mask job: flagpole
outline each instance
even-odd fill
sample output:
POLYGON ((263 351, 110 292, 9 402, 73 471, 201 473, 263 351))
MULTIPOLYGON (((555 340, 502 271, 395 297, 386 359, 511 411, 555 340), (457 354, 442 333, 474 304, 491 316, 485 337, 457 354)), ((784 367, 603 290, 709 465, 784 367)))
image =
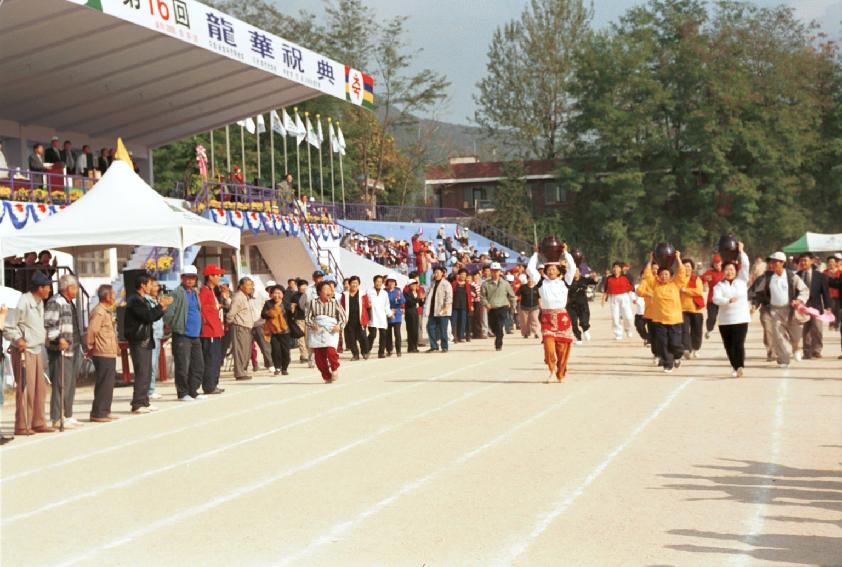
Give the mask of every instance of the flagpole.
MULTIPOLYGON (((256 115, 255 120, 256 146, 257 154, 257 181, 260 182, 261 174, 261 166, 260 143, 260 132, 258 118, 256 115)), ((263 117, 259 116, 261 118, 263 117)))
MULTIPOLYGON (((296 149, 297 171, 297 180, 298 198, 300 201, 301 195, 301 183, 300 160, 300 145, 296 139, 296 149)), ((297 107, 294 107, 294 112, 297 117, 297 107)))
POLYGON ((270 115, 270 125, 269 129, 270 137, 270 145, 271 167, 271 175, 272 189, 274 190, 276 187, 275 155, 274 146, 274 137, 273 120, 271 112, 270 115))
MULTIPOLYGON (((324 195, 323 172, 322 147, 322 140, 319 140, 319 146, 318 150, 319 158, 319 171, 320 193, 320 201, 324 204, 324 195)), ((321 128, 320 115, 316 113, 316 119, 319 130, 321 128)))
MULTIPOLYGON (((309 187, 310 199, 313 200, 313 185, 312 178, 311 155, 311 145, 309 142, 309 129, 305 140, 307 143, 307 153, 308 167, 309 187)), ((305 112, 305 124, 308 120, 309 112, 305 112)))
MULTIPOLYGON (((287 150, 287 142, 286 138, 289 133, 284 126, 284 130, 285 134, 282 137, 283 144, 284 166, 284 177, 286 180, 286 175, 290 172, 288 171, 287 150)), ((285 112, 285 108, 282 108, 282 112, 285 112)))
POLYGON ((340 150, 339 155, 339 163, 340 175, 341 193, 342 203, 343 219, 346 218, 345 190, 344 185, 344 175, 343 164, 342 153, 340 150))
POLYGON ((214 141, 214 131, 213 128, 210 132, 210 154, 211 172, 211 176, 215 178, 215 164, 214 141))
POLYGON ((226 124, 225 129, 226 154, 226 178, 230 174, 231 170, 231 163, 230 142, 229 129, 229 125, 226 124))
POLYGON ((243 179, 247 182, 246 166, 245 159, 245 155, 244 132, 244 127, 241 123, 240 127, 241 131, 241 158, 242 162, 241 166, 243 175, 243 179))
POLYGON ((332 129, 332 117, 328 117, 329 131, 329 146, 330 164, 331 186, 331 202, 334 212, 335 217, 335 183, 334 170, 333 147, 333 140, 330 134, 333 130, 332 129))

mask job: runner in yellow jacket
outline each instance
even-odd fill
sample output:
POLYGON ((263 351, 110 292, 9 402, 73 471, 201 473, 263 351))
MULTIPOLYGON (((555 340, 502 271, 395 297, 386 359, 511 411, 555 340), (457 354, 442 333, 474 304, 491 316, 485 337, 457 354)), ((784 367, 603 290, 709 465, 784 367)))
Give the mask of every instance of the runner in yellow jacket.
POLYGON ((683 318, 683 335, 684 359, 697 358, 702 345, 705 307, 705 295, 702 278, 694 274, 694 263, 690 258, 684 258, 683 263, 688 275, 688 283, 681 291, 683 318))
POLYGON ((674 278, 668 268, 660 266, 657 276, 652 272, 653 254, 644 272, 644 281, 648 287, 649 293, 646 303, 651 303, 651 309, 650 313, 653 321, 653 340, 656 352, 665 373, 671 373, 674 367, 680 366, 681 357, 684 351, 682 330, 683 324, 683 316, 681 296, 681 289, 687 286, 689 278, 686 268, 681 261, 680 252, 676 251, 676 258, 677 270, 674 278))

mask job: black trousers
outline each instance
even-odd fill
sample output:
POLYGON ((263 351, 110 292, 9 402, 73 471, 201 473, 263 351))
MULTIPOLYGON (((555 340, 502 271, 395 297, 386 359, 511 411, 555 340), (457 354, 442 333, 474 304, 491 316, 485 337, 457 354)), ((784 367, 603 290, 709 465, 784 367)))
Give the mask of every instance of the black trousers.
POLYGON ((700 313, 683 312, 684 320, 682 334, 683 333, 684 352, 697 351, 701 349, 703 337, 703 315, 700 313))
POLYGON ((271 335, 270 342, 271 354, 273 365, 277 371, 287 371, 290 363, 290 350, 291 342, 289 333, 284 333, 280 334, 275 334, 271 335))
POLYGON ((396 322, 394 323, 390 323, 387 331, 389 334, 389 340, 390 344, 389 352, 392 353, 392 346, 397 354, 401 354, 402 343, 401 332, 402 322, 396 322))
POLYGON ((713 303, 714 302, 709 302, 706 307, 707 314, 707 318, 705 323, 706 331, 711 332, 716 325, 717 318, 719 310, 719 306, 713 303))
POLYGON ((362 354, 368 354, 369 350, 369 344, 365 330, 359 323, 348 323, 343 331, 345 347, 350 349, 353 356, 358 358, 362 352, 362 354))
POLYGON ((495 336, 495 348, 499 349, 502 348, 504 332, 505 332, 506 316, 509 307, 491 308, 488 313, 489 322, 489 326, 495 336))
POLYGON ((106 418, 111 412, 111 410, 116 373, 116 358, 96 357, 92 358, 95 370, 95 381, 94 396, 90 416, 92 418, 106 418))
POLYGON ((644 319, 643 315, 637 314, 634 317, 634 324, 639 336, 646 342, 649 342, 649 337, 646 320, 644 319))
POLYGON ((379 329, 375 327, 369 327, 368 337, 369 351, 373 348, 374 341, 379 335, 378 344, 378 356, 385 355, 387 348, 391 351, 391 336, 387 329, 379 329))
POLYGON ((133 387, 133 394, 131 405, 132 410, 142 407, 146 407, 150 405, 148 396, 151 377, 153 348, 144 348, 138 345, 130 343, 130 353, 134 372, 133 387))
POLYGON ((682 324, 667 325, 655 322, 653 323, 654 331, 654 344, 656 348, 657 354, 661 361, 661 365, 666 369, 672 369, 674 366, 675 358, 682 356, 684 351, 682 336, 682 324))
POLYGON ((178 398, 188 395, 195 398, 198 394, 199 387, 202 383, 204 371, 204 357, 201 342, 198 337, 188 337, 184 335, 174 333, 172 339, 172 349, 175 371, 175 384, 178 398))
POLYGON ((567 310, 571 320, 572 330, 577 340, 582 340, 582 333, 589 330, 590 326, 590 310, 587 302, 577 302, 575 303, 568 303, 567 310))
POLYGON ((660 356, 655 342, 655 327, 656 323, 650 319, 643 319, 647 334, 649 342, 650 350, 654 357, 660 356))
POLYGON ((743 324, 721 325, 719 327, 720 334, 730 363, 734 370, 744 367, 745 359, 745 344, 748 328, 748 322, 743 324))
POLYGON ((416 309, 406 309, 405 318, 407 333, 408 352, 414 352, 418 351, 419 327, 419 316, 416 309))
POLYGON ((218 386, 223 355, 222 346, 223 342, 223 338, 201 338, 201 344, 203 355, 203 365, 202 388, 205 393, 210 393, 216 390, 218 386))

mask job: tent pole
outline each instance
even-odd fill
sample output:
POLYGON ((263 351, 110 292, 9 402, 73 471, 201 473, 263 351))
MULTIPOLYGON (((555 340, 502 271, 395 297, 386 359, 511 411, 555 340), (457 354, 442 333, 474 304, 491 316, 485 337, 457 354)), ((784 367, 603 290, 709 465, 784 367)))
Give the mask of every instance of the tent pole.
POLYGON ((241 265, 241 252, 239 247, 235 251, 235 264, 234 271, 236 275, 236 281, 232 281, 232 286, 236 287, 236 285, 241 277, 240 273, 241 265))
MULTIPOLYGON (((0 287, 5 287, 5 258, 0 258, 0 287)), ((0 385, 1 388, 3 386, 1 385, 0 385)))

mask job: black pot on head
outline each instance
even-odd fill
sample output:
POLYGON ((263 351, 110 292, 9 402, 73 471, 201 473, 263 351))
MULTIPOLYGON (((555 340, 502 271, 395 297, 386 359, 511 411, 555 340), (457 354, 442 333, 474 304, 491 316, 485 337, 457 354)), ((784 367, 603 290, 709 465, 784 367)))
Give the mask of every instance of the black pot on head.
POLYGON ((572 256, 577 267, 580 267, 585 258, 580 248, 574 248, 571 253, 571 257, 572 256))
POLYGON ((659 243, 655 246, 654 253, 655 261, 661 270, 665 268, 672 270, 676 257, 676 251, 674 246, 670 243, 659 243))
POLYGON ((724 235, 720 237, 718 244, 718 251, 723 263, 736 262, 739 258, 738 239, 732 235, 724 235))

